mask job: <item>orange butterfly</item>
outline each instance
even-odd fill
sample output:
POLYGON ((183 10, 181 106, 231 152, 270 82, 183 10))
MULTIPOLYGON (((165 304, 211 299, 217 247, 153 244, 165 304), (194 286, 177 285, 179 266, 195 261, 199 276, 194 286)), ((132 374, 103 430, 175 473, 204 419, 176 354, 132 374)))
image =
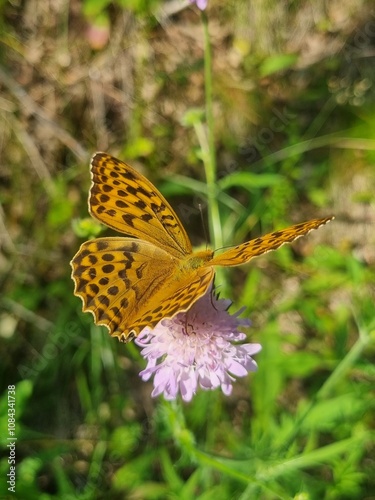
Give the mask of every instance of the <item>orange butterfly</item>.
POLYGON ((218 255, 212 250, 194 252, 185 230, 171 206, 151 182, 130 166, 106 153, 95 153, 91 163, 92 183, 89 199, 89 210, 92 216, 113 229, 131 237, 111 237, 94 239, 83 243, 71 262, 73 280, 75 284, 74 293, 82 299, 84 311, 92 312, 97 325, 105 325, 112 335, 125 342, 135 337, 145 326, 154 327, 162 318, 169 318, 180 312, 185 311, 206 292, 214 278, 214 266, 235 266, 246 263, 254 257, 275 249, 304 235, 333 219, 329 217, 307 221, 254 239, 231 248, 218 255))

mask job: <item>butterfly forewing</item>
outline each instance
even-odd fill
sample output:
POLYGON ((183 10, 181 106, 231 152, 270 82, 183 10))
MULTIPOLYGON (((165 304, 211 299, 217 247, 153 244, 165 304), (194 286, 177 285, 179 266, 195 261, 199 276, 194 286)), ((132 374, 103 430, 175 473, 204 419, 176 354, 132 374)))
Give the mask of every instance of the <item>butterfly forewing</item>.
POLYGON ((316 219, 301 223, 295 225, 285 229, 273 232, 241 244, 230 249, 221 254, 214 257, 209 263, 210 265, 225 266, 236 266, 246 263, 254 257, 264 254, 270 251, 275 250, 284 244, 292 242, 298 238, 323 225, 330 221, 334 217, 327 217, 320 219, 316 219))
POLYGON ((96 153, 91 161, 92 185, 90 190, 89 205, 90 213, 101 222, 121 233, 148 241, 166 250, 173 255, 180 257, 192 253, 190 241, 185 230, 174 211, 162 195, 148 180, 129 165, 105 153, 96 153))

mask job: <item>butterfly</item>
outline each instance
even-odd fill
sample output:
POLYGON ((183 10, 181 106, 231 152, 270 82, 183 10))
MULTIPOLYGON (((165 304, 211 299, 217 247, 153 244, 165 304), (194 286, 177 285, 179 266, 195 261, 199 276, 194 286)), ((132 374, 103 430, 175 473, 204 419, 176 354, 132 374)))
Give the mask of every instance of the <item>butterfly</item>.
POLYGON ((91 163, 92 184, 89 195, 89 211, 92 216, 109 227, 128 236, 98 238, 83 243, 71 262, 74 294, 82 299, 84 310, 92 313, 97 324, 106 326, 113 337, 117 337, 120 341, 127 342, 137 336, 144 327, 154 327, 161 319, 173 317, 176 313, 188 310, 209 289, 214 277, 214 266, 236 266, 246 263, 253 258, 275 249, 329 222, 333 217, 315 219, 273 232, 233 247, 219 254, 211 249, 193 252, 187 233, 173 209, 154 185, 136 170, 122 161, 106 153, 98 152, 93 157, 91 163))

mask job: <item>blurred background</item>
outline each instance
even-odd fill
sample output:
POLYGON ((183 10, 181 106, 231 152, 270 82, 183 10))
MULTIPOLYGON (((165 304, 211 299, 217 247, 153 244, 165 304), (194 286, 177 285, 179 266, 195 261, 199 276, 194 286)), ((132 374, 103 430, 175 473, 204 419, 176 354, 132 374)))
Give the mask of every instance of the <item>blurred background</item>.
POLYGON ((9 449, 2 441, 0 468, 0 498, 134 498, 222 498, 375 499, 374 408, 375 119, 375 9, 371 0, 311 1, 209 0, 206 12, 212 49, 214 124, 221 220, 225 245, 233 245, 272 230, 317 217, 335 214, 335 221, 293 244, 227 273, 226 296, 233 301, 232 313, 245 305, 244 316, 251 318, 248 339, 262 344, 258 372, 236 382, 231 396, 199 392, 191 404, 171 403, 151 398, 152 383, 142 382, 137 373, 145 366, 136 346, 118 343, 81 311, 81 299, 74 297, 69 262, 83 241, 93 236, 113 234, 88 218, 89 160, 95 151, 106 151, 130 163, 155 183, 176 210, 195 245, 207 245, 199 208, 207 218, 205 179, 197 133, 204 121, 204 40, 200 9, 186 1, 79 0, 0 1, 0 278, 1 436, 7 436, 8 385, 16 386, 16 494, 8 491, 9 449))

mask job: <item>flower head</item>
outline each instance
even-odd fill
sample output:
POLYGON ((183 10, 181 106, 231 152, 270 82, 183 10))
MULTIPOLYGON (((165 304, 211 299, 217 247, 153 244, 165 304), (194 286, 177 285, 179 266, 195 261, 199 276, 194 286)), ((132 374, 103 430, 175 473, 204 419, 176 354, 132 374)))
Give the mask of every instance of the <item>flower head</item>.
POLYGON ((203 11, 204 10, 206 9, 208 2, 208 0, 190 0, 190 3, 195 3, 199 9, 203 11))
POLYGON ((227 310, 231 304, 230 300, 219 299, 213 294, 211 287, 207 293, 191 306, 188 311, 179 313, 171 319, 163 319, 153 330, 146 327, 135 341, 139 346, 143 347, 141 354, 148 362, 147 367, 139 373, 143 380, 147 380, 154 376, 152 397, 159 396, 162 392, 167 400, 174 400, 179 393, 185 401, 190 401, 199 387, 205 390, 211 390, 220 386, 225 395, 229 395, 232 390, 232 384, 236 377, 242 377, 257 369, 257 365, 251 356, 261 350, 260 344, 247 344, 237 345, 233 343, 246 339, 246 334, 236 331, 239 326, 249 326, 250 320, 238 318, 242 310, 233 315, 229 314, 227 310))

